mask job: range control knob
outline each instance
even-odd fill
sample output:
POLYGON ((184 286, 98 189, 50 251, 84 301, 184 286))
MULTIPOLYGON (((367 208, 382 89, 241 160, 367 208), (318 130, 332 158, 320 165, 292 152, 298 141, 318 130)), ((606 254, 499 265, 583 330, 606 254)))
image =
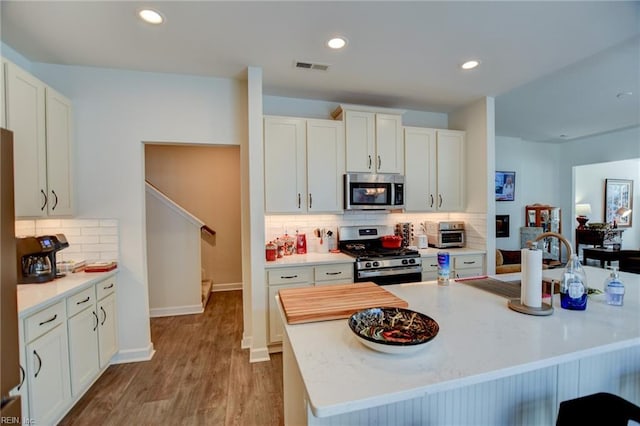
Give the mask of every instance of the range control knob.
POLYGON ((375 261, 374 260, 373 265, 374 267, 378 267, 380 265, 379 262, 375 261))
POLYGON ((411 264, 415 264, 416 263, 415 259, 411 258, 413 259, 409 259, 409 263, 411 264))
POLYGON ((403 259, 402 262, 403 265, 405 265, 409 263, 410 262, 406 259, 403 259))
POLYGON ((369 268, 370 266, 371 268, 371 262, 366 262, 365 265, 365 267, 369 268))

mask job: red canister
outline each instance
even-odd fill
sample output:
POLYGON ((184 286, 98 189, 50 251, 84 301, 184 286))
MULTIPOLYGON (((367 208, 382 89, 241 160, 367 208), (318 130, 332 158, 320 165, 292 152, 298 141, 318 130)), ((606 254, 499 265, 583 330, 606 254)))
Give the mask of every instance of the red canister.
POLYGON ((296 253, 299 254, 307 254, 306 235, 304 234, 298 234, 300 233, 296 234, 296 253))
POLYGON ((273 242, 269 242, 266 246, 265 248, 266 258, 267 261, 276 261, 277 255, 277 246, 273 242))

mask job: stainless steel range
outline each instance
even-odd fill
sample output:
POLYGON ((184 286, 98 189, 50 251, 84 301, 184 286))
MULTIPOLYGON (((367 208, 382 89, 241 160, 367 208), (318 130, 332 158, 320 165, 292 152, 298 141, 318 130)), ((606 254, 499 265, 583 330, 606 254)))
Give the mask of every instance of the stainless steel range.
POLYGON ((393 235, 393 226, 352 226, 339 228, 339 247, 342 252, 355 258, 354 269, 354 282, 371 281, 380 285, 394 284, 421 281, 422 268, 420 255, 417 250, 405 247, 395 248, 383 248, 380 237, 387 235, 393 235))

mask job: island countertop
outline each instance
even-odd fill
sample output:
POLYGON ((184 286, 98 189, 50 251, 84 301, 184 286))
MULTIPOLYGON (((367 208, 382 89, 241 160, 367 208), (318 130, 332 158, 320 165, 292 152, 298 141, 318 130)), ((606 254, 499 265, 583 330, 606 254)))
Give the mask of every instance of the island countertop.
MULTIPOLYGON (((425 395, 522 373, 594 355, 640 345, 640 275, 620 273, 626 288, 625 306, 607 306, 604 295, 590 296, 586 312, 560 309, 559 294, 554 297, 554 314, 544 317, 525 315, 508 309, 506 299, 461 283, 453 282, 448 286, 439 286, 434 282, 415 283, 386 286, 387 290, 409 302, 409 308, 429 315, 439 323, 440 329, 438 336, 419 351, 409 355, 393 355, 376 352, 362 345, 354 336, 344 320, 329 321, 285 326, 285 331, 302 378, 312 413, 318 417, 331 416, 419 397, 425 395)), ((608 272, 597 268, 586 267, 589 287, 601 289, 608 272)), ((544 277, 559 279, 562 269, 544 271, 544 277)))

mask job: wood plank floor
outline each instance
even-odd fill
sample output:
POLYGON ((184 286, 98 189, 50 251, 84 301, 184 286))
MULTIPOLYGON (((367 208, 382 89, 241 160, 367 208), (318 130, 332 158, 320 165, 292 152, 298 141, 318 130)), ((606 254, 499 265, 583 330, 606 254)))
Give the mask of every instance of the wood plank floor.
POLYGON ((151 319, 151 334, 156 352, 151 361, 110 366, 62 421, 60 425, 214 425, 263 426, 284 424, 282 393, 282 354, 273 354, 269 362, 250 364, 248 351, 240 348, 242 332, 242 295, 240 291, 213 293, 204 314, 151 319))

